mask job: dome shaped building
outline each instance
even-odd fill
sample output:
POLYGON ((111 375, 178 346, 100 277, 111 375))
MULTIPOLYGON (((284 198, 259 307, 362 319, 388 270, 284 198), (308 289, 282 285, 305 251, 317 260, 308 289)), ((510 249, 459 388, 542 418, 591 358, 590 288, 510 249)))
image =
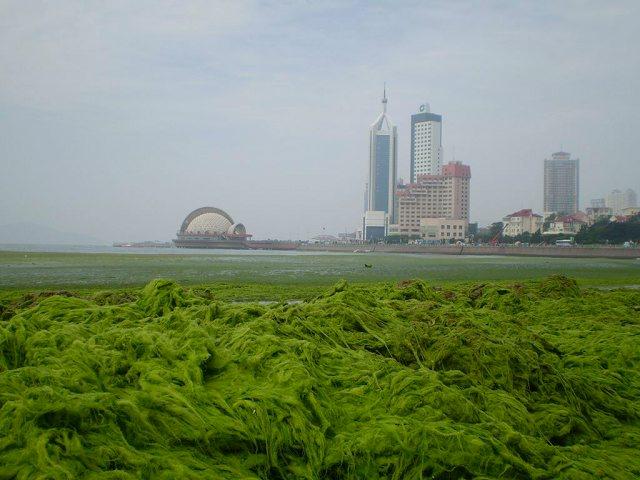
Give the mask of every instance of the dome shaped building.
POLYGON ((191 212, 184 220, 174 242, 177 247, 186 248, 248 248, 246 243, 250 236, 242 223, 236 223, 227 213, 220 209, 212 207, 202 207, 191 212))

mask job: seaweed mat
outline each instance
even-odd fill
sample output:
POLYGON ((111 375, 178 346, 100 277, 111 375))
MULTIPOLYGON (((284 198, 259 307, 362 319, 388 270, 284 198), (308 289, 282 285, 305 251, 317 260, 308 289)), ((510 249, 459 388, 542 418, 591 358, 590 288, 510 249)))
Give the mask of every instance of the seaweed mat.
POLYGON ((215 291, 188 289, 166 280, 155 280, 131 298, 103 293, 92 299, 54 295, 21 305, 0 305, 0 479, 257 478, 288 479, 376 479, 533 478, 537 479, 640 478, 640 291, 582 292, 571 278, 552 277, 547 280, 506 286, 487 284, 435 288, 420 280, 358 287, 341 282, 324 295, 305 303, 268 305, 216 302, 215 291))

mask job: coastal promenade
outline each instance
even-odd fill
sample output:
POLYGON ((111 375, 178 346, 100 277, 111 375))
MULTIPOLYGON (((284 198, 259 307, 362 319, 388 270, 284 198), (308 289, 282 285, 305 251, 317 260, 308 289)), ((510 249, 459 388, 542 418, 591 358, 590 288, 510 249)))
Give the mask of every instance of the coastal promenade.
POLYGON ((596 246, 576 246, 572 247, 558 246, 490 246, 430 245, 358 244, 300 244, 297 249, 305 251, 352 252, 360 252, 365 253, 372 252, 397 253, 429 254, 464 255, 490 255, 513 256, 548 257, 577 258, 590 258, 635 259, 640 258, 640 248, 631 248, 596 246))

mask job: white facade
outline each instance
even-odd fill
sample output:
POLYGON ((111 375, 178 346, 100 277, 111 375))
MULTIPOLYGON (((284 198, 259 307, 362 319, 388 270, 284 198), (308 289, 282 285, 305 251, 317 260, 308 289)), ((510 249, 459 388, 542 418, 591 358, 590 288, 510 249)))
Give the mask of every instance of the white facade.
POLYGON ((541 233, 544 235, 569 234, 577 234, 583 226, 589 224, 589 219, 587 215, 581 212, 575 214, 557 218, 549 224, 549 229, 541 233))
POLYGON ((613 215, 620 215, 622 208, 624 208, 623 203, 623 193, 619 190, 614 190, 606 197, 606 206, 611 209, 613 215))
POLYGON ((424 239, 430 241, 439 241, 460 240, 466 238, 468 227, 468 221, 463 219, 431 218, 422 218, 420 221, 420 236, 424 239))
POLYGON ((575 223, 569 222, 558 221, 549 223, 549 229, 541 233, 544 235, 575 234, 578 233, 583 224, 581 223, 575 223))
POLYGON ((232 226, 232 222, 225 217, 215 212, 209 212, 200 215, 193 219, 189 224, 185 232, 190 234, 207 233, 216 233, 220 234, 224 233, 232 226))
POLYGON ((628 189, 624 192, 617 190, 613 190, 607 197, 606 202, 606 206, 612 210, 613 215, 621 215, 624 209, 629 207, 633 207, 637 206, 637 196, 634 190, 628 189))
POLYGON ((533 234, 542 230, 543 223, 543 219, 541 215, 536 214, 530 209, 524 209, 517 212, 515 212, 503 218, 504 225, 503 232, 504 236, 518 236, 526 233, 533 234))
POLYGON ((375 240, 379 240, 383 238, 387 235, 388 217, 387 213, 383 211, 373 211, 369 210, 364 214, 363 224, 364 240, 368 241, 375 240))
POLYGON ((416 182, 418 175, 438 175, 441 173, 443 152, 441 139, 442 135, 442 116, 431 113, 428 103, 420 106, 420 112, 411 116, 411 182, 416 182))

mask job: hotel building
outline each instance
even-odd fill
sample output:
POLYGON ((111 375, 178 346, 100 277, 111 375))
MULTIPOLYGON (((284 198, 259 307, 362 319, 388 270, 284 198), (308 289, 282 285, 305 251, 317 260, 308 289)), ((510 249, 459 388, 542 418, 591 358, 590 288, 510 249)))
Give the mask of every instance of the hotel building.
MULTIPOLYGON (((464 232, 466 236, 470 207, 470 180, 471 176, 470 167, 459 162, 451 162, 442 168, 442 175, 419 175, 416 182, 407 185, 397 193, 398 217, 397 222, 393 227, 393 233, 414 236, 422 236, 421 225, 421 220, 427 218, 462 220, 465 226, 464 232)), ((426 222, 422 222, 423 230, 426 222)))
POLYGON ((411 115, 411 134, 410 157, 410 182, 416 182, 419 175, 440 175, 442 166, 442 116, 430 112, 429 104, 424 104, 420 106, 419 113, 411 115))

